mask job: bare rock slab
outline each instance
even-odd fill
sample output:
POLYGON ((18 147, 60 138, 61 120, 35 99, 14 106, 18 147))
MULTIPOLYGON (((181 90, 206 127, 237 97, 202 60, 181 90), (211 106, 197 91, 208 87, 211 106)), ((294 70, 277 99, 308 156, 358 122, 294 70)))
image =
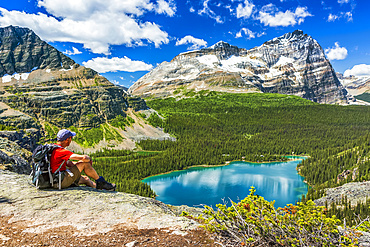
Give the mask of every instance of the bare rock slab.
POLYGON ((165 228, 175 230, 190 230, 198 227, 198 223, 184 217, 179 217, 175 215, 167 205, 154 199, 118 192, 100 191, 86 187, 71 188, 63 190, 39 190, 30 184, 28 176, 0 170, 0 216, 12 216, 9 221, 13 222, 22 221, 27 225, 26 232, 41 233, 49 229, 66 226, 72 226, 79 230, 79 234, 91 235, 112 230, 114 226, 121 225, 141 229, 146 229, 165 228))
POLYGON ((365 203, 368 198, 370 198, 370 181, 365 181, 367 182, 355 182, 347 183, 341 186, 333 188, 330 188, 326 189, 324 197, 321 198, 314 201, 316 205, 323 206, 325 205, 325 201, 327 201, 329 205, 334 202, 341 202, 345 195, 350 202, 351 200, 351 204, 355 206, 359 202, 365 203))

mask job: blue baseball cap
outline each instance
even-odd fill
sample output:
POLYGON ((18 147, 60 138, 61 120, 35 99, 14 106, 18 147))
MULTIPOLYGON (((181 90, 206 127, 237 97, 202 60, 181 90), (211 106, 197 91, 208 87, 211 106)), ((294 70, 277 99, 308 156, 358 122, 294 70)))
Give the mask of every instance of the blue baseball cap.
POLYGON ((57 140, 59 141, 63 141, 69 138, 70 137, 72 137, 76 135, 76 133, 66 129, 63 129, 59 131, 57 135, 57 140))

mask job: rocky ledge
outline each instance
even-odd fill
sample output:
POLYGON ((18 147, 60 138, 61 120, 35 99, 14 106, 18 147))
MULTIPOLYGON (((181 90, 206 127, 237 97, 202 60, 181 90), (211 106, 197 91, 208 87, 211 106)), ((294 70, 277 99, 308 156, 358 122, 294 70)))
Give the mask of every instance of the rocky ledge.
POLYGON ((316 205, 323 206, 325 205, 325 201, 327 201, 329 206, 332 202, 338 202, 340 203, 343 197, 346 196, 349 201, 350 201, 352 205, 356 205, 359 202, 365 202, 367 198, 368 200, 370 197, 370 181, 365 181, 367 182, 354 182, 348 183, 338 187, 326 189, 325 196, 319 199, 315 200, 316 205))
MULTIPOLYGON (((84 236, 103 235, 111 232, 119 227, 127 229, 132 229, 150 231, 165 231, 168 235, 173 234, 183 236, 199 231, 199 224, 191 219, 177 216, 169 206, 156 200, 119 192, 98 191, 84 186, 62 190, 38 190, 29 183, 29 179, 27 175, 22 175, 7 171, 0 170, 0 212, 1 220, 7 225, 21 222, 23 227, 21 231, 22 234, 34 234, 43 235, 49 231, 55 229, 74 229, 76 236, 84 236)), ((5 234, 7 227, 0 229, 0 245, 14 242, 6 242, 12 240, 9 236, 5 234)), ((132 246, 138 246, 141 244, 132 242, 132 246)), ((213 246, 207 239, 207 246, 213 246)), ((203 236, 207 233, 203 232, 203 236)))
MULTIPOLYGON (((138 246, 220 246, 210 234, 200 229, 198 223, 190 219, 178 216, 182 210, 187 211, 196 216, 202 209, 170 206, 153 199, 119 192, 98 191, 87 187, 80 187, 61 190, 39 190, 30 184, 28 176, 0 170, 0 246, 33 246, 37 245, 46 246, 125 246, 129 247, 138 246)), ((370 246, 370 233, 364 233, 359 238, 359 246, 370 246)), ((359 188, 367 188, 367 196, 369 192, 370 181, 365 183, 357 183, 359 188)), ((348 194, 344 187, 349 185, 336 188, 344 190, 335 192, 348 194)), ((329 198, 334 198, 331 189, 327 191, 329 198)), ((351 190, 353 195, 355 190, 351 190)))

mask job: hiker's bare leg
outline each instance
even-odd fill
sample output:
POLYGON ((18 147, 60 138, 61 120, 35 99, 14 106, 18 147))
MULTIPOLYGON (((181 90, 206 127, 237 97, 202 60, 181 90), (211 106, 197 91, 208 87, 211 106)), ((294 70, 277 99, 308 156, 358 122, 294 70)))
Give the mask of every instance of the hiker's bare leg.
POLYGON ((79 170, 80 172, 84 171, 86 175, 90 177, 95 180, 96 180, 100 177, 99 176, 95 170, 92 166, 90 162, 82 162, 80 161, 75 164, 79 170))
POLYGON ((79 184, 85 184, 87 186, 94 188, 96 188, 96 183, 91 180, 90 180, 88 176, 81 175, 79 182, 79 184))

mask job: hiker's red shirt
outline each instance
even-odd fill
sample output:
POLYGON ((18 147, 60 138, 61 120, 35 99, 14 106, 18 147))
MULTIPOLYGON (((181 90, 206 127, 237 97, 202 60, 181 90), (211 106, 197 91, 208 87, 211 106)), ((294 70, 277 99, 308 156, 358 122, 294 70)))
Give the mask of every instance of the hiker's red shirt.
MULTIPOLYGON (((62 171, 66 170, 66 166, 67 162, 72 154, 74 153, 62 147, 61 148, 57 148, 53 150, 50 161, 50 164, 52 172, 53 173, 58 169, 61 164, 65 161, 60 170, 61 171, 62 171)), ((57 145, 56 143, 55 145, 57 145)))

